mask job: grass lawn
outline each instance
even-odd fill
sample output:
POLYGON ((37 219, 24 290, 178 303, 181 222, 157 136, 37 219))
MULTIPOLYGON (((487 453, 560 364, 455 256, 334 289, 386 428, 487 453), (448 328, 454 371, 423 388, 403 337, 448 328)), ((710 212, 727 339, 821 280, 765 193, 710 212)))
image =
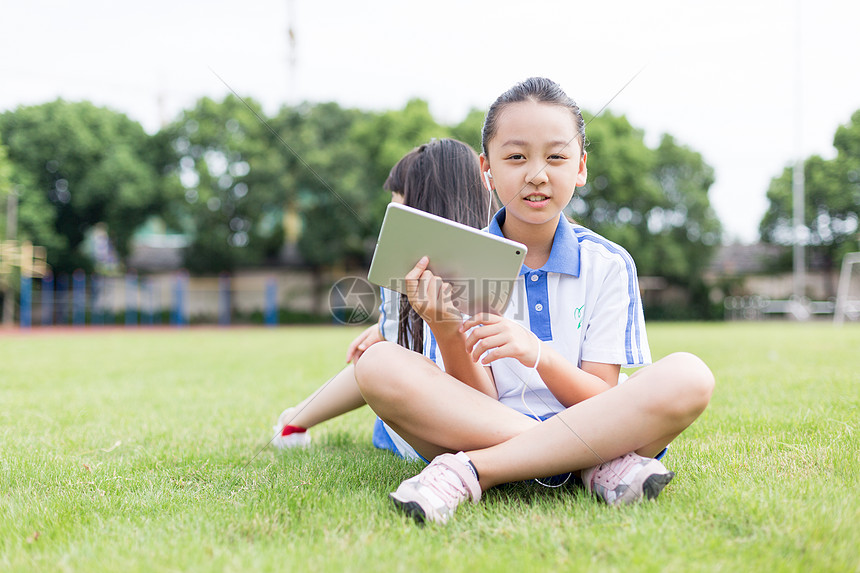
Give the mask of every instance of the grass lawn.
POLYGON ((370 446, 372 414, 367 407, 314 429, 315 447, 280 455, 265 447, 274 418, 340 369, 346 344, 359 330, 333 327, 261 329, 92 330, 58 333, 0 334, 0 570, 5 571, 340 571, 860 571, 860 325, 772 323, 650 324, 649 331, 654 358, 682 349, 699 354, 714 370, 718 385, 709 409, 672 447, 665 464, 678 474, 656 502, 623 508, 606 508, 575 488, 549 490, 536 486, 506 486, 488 491, 480 505, 461 508, 447 526, 420 528, 389 508, 386 494, 421 468, 370 446))

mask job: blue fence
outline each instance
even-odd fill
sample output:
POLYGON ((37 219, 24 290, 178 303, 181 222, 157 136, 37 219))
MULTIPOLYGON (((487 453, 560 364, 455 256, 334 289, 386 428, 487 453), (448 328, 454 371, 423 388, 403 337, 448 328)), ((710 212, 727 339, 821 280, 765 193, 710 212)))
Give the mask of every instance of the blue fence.
MULTIPOLYGON (((189 276, 184 271, 171 276, 170 285, 131 273, 119 278, 96 275, 87 276, 83 271, 75 271, 72 275, 60 274, 55 277, 49 275, 41 279, 22 277, 20 287, 19 326, 29 328, 35 323, 43 326, 60 325, 145 325, 168 324, 180 327, 189 324, 189 276)), ((226 326, 234 322, 235 313, 233 307, 234 293, 232 277, 224 273, 217 280, 217 312, 212 322, 226 326)), ((266 279, 263 291, 261 315, 263 324, 273 326, 278 323, 278 284, 274 278, 266 279)))

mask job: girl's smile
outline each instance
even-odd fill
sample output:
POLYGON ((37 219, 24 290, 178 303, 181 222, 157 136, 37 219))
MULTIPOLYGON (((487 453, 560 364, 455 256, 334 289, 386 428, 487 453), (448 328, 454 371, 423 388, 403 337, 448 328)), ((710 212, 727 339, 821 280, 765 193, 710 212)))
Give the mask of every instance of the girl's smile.
POLYGON ((533 193, 528 195, 524 198, 525 202, 529 204, 530 207, 535 208, 542 208, 547 206, 550 202, 550 197, 544 194, 533 193))
POLYGON ((549 196, 545 195, 541 193, 532 193, 531 195, 527 195, 523 198, 530 203, 535 203, 534 207, 542 207, 545 203, 549 201, 549 196), (538 202, 541 205, 537 205, 538 202))

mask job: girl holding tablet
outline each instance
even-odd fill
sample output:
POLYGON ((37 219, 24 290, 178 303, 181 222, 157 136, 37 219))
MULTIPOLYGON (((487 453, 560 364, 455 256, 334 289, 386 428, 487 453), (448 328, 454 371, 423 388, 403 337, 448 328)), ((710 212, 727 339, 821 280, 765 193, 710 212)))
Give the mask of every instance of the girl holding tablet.
POLYGON ((584 185, 587 177, 584 122, 578 107, 553 81, 533 77, 503 93, 488 110, 482 134, 481 170, 504 203, 488 230, 527 245, 528 253, 505 316, 482 314, 465 319, 444 302, 448 285, 429 271, 424 257, 407 276, 408 298, 431 329, 444 360, 446 372, 419 355, 385 342, 370 347, 355 365, 355 376, 363 397, 377 414, 425 458, 433 460, 420 474, 403 482, 391 496, 396 506, 420 521, 445 522, 462 501, 479 502, 482 492, 493 485, 572 472, 580 476, 586 488, 610 505, 655 498, 674 475, 658 459, 668 444, 702 413, 709 401, 715 381, 709 369, 698 357, 684 353, 672 354, 635 372, 624 384, 618 384, 620 368, 651 364, 634 262, 626 250, 566 218, 563 212, 578 187, 584 185))

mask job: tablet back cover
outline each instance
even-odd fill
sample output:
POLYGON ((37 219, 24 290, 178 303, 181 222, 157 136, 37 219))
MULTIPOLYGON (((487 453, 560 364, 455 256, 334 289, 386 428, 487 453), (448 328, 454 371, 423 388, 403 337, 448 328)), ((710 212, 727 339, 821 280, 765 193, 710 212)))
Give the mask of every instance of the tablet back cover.
POLYGON ((412 208, 393 203, 387 208, 368 276, 369 282, 405 294, 405 276, 424 254, 430 258, 429 270, 452 285, 454 302, 463 313, 471 315, 480 312, 502 314, 509 300, 514 282, 519 273, 527 251, 525 245, 412 208))

